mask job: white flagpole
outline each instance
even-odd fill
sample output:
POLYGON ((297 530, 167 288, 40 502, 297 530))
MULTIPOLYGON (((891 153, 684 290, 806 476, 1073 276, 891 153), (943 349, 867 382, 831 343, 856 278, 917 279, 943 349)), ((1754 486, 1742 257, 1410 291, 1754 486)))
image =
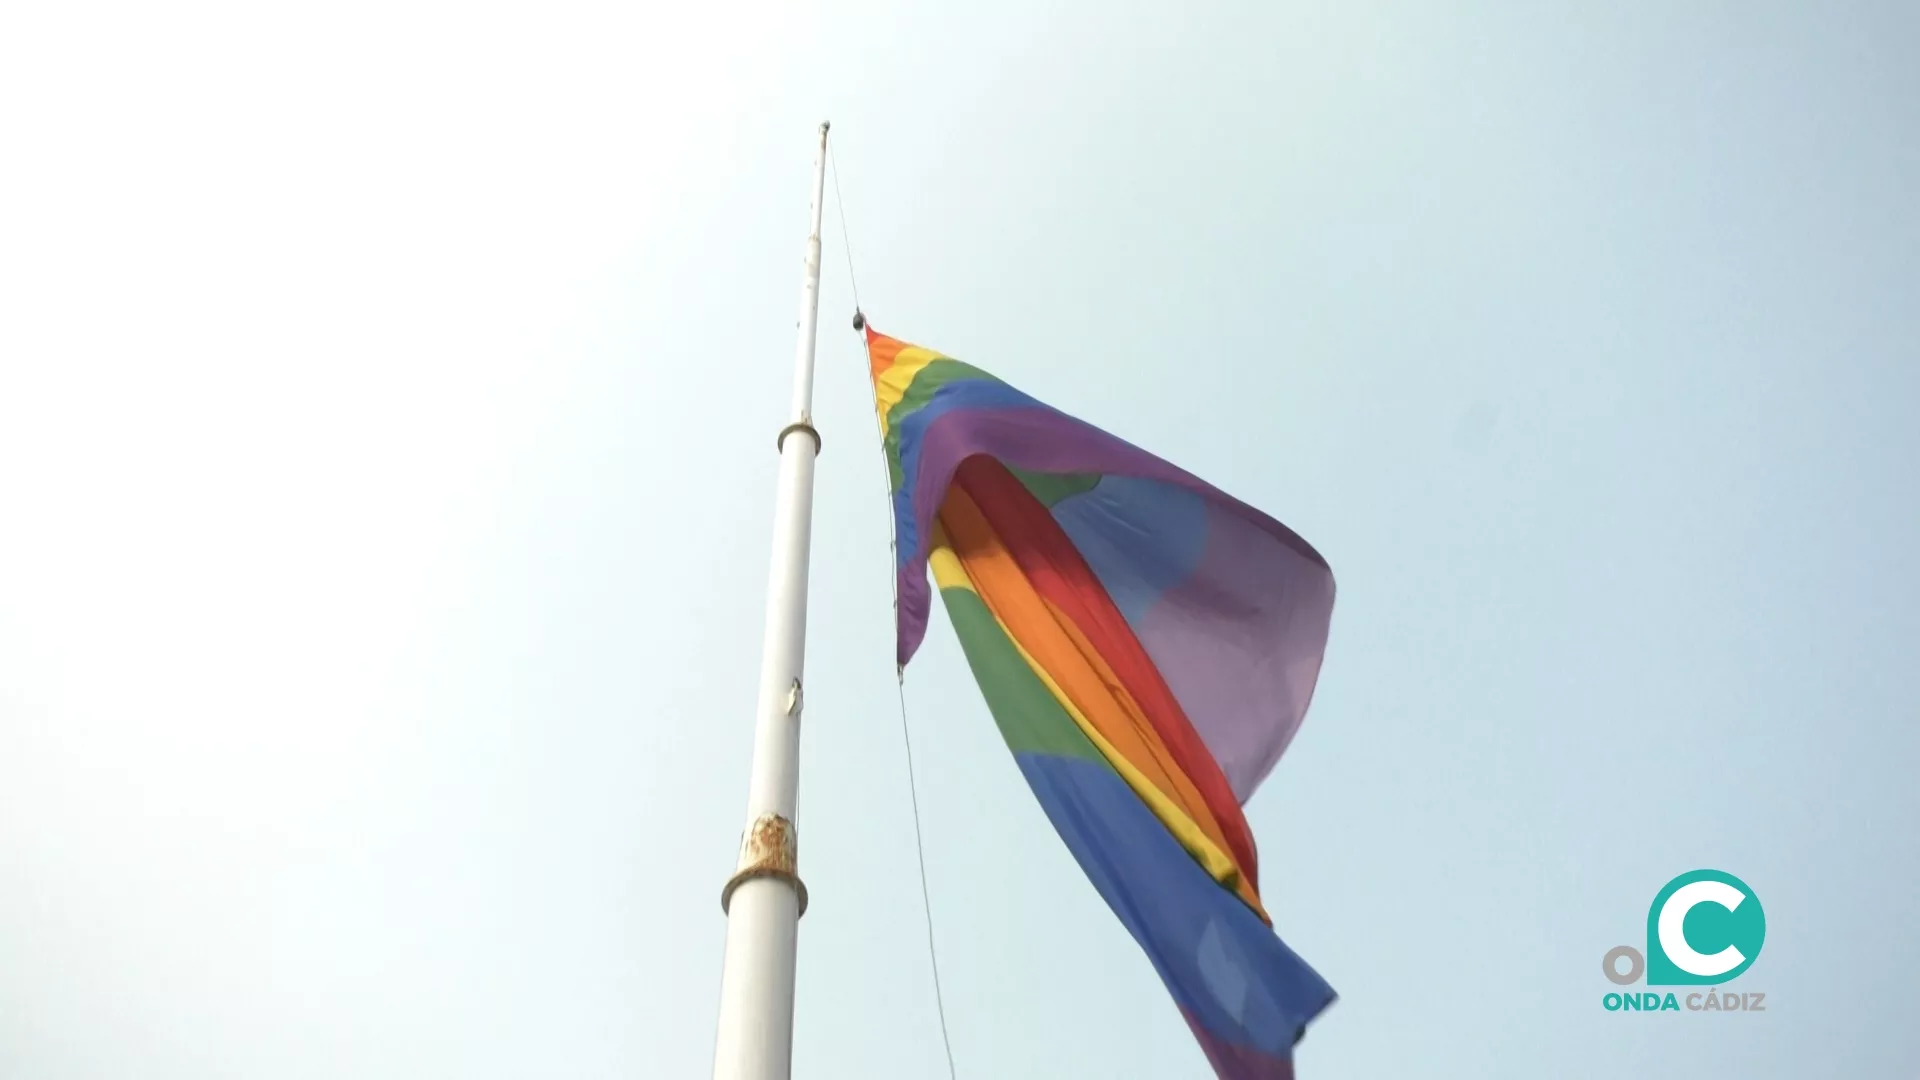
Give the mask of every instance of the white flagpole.
POLYGON ((735 870, 721 894, 727 929, 713 1075, 716 1080, 789 1080, 798 918, 806 908, 807 892, 798 875, 795 817, 814 460, 821 447, 810 409, 814 367, 828 123, 819 128, 812 193, 811 229, 807 239, 790 422, 778 435, 779 474, 747 820, 735 870))

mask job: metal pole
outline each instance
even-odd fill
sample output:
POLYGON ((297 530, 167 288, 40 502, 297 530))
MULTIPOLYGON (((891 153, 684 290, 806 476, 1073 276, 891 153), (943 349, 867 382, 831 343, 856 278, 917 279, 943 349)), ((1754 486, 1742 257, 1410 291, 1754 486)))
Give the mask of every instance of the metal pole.
POLYGON ((828 123, 819 128, 812 193, 811 230, 807 238, 790 422, 776 440, 780 461, 747 821, 735 869, 720 898, 728 919, 713 1076, 717 1080, 788 1080, 790 1074, 797 926, 808 896, 797 872, 795 817, 814 461, 821 444, 810 415, 818 305, 822 219, 828 123))

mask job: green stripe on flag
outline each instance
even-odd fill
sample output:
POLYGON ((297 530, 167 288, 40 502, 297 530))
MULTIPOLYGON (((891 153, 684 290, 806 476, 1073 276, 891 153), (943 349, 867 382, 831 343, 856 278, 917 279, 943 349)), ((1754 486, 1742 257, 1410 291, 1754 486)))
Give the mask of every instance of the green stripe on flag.
POLYGON ((950 618, 989 709, 1010 750, 1081 758, 1107 765, 1105 759, 1026 662, 976 592, 963 588, 945 588, 940 591, 950 618))
POLYGON ((1067 497, 1090 490, 1100 482, 1103 474, 1093 473, 1048 473, 1032 472, 1008 466, 1009 471, 1044 505, 1050 508, 1067 497))

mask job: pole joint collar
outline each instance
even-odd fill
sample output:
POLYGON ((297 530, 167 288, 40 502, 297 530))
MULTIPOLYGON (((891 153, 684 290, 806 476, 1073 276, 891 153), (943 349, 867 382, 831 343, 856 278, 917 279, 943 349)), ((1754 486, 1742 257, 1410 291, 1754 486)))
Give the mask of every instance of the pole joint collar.
POLYGON ((736 870, 724 886, 721 901, 723 912, 728 911, 732 894, 743 882, 757 878, 771 878, 787 882, 794 890, 798 904, 798 914, 804 915, 808 905, 808 892, 797 872, 797 834, 793 823, 779 814, 767 813, 760 816, 750 825, 743 837, 736 870))
POLYGON ((805 419, 785 426, 779 434, 776 441, 776 447, 777 451, 783 450, 784 441, 790 435, 796 433, 804 433, 811 437, 815 444, 815 457, 819 455, 822 445, 820 436, 816 429, 805 419))

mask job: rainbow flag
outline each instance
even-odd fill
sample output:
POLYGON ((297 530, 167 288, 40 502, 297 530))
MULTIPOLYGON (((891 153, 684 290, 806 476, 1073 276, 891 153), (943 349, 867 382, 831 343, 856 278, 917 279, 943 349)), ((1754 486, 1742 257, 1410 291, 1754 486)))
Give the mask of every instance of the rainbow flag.
POLYGON ((1157 457, 1048 406, 964 362, 879 334, 865 331, 897 522, 898 662, 904 667, 923 640, 930 608, 929 569, 991 713, 1049 819, 1095 886, 1150 958, 1219 1077, 1235 1080, 1291 1078, 1292 1047, 1335 992, 1276 936, 1259 894, 1255 843, 1240 807, 1277 763, 1305 715, 1324 654, 1335 591, 1326 560, 1286 526, 1157 457))

